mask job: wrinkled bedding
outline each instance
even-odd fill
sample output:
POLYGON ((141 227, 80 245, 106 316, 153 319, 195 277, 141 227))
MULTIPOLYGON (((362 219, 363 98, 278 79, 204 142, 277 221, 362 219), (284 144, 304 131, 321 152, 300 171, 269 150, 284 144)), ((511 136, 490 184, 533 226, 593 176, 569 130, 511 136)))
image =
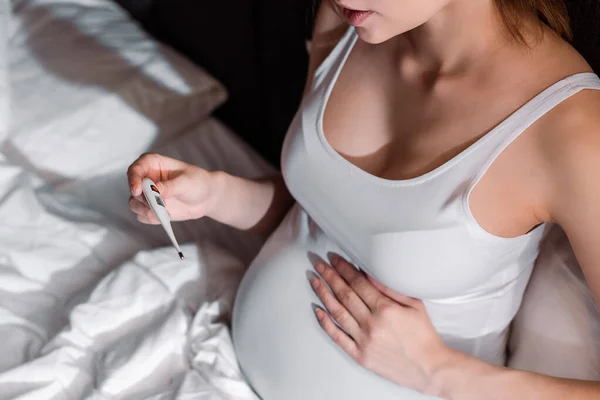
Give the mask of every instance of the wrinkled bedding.
POLYGON ((255 399, 237 365, 228 326, 234 294, 245 268, 261 246, 263 240, 206 219, 173 224, 187 259, 180 261, 160 227, 140 225, 128 209, 127 167, 142 151, 157 151, 213 170, 218 169, 250 178, 272 173, 274 169, 217 120, 210 118, 210 113, 226 99, 225 88, 209 74, 145 33, 122 9, 110 0, 0 0, 0 399, 255 399))
MULTIPOLYGON (((142 226, 127 211, 127 186, 124 171, 98 178, 105 195, 99 196, 93 192, 95 186, 85 181, 50 187, 34 175, 2 159, 0 163, 0 345, 0 399, 255 399, 254 394, 245 382, 237 364, 227 323, 235 292, 248 260, 260 248, 261 240, 205 220, 174 224, 187 259, 180 261, 159 227, 142 226)), ((214 169, 219 168, 250 177, 270 173, 272 169, 216 120, 208 120, 160 151, 214 169)))

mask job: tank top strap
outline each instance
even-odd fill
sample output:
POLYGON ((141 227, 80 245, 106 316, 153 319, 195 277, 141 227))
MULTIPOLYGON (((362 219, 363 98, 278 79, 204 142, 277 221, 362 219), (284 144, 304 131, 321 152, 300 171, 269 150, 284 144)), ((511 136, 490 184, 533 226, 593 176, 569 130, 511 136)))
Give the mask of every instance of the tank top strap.
POLYGON ((332 69, 336 71, 341 67, 348 56, 358 36, 357 35, 354 26, 350 26, 331 51, 316 69, 314 75, 314 81, 320 82, 332 69))
POLYGON ((485 162, 475 178, 472 187, 474 187, 501 153, 524 132, 538 120, 547 113, 567 99, 583 90, 589 89, 596 90, 600 90, 600 79, 596 74, 589 72, 585 72, 572 75, 557 82, 540 93, 512 114, 489 133, 491 136, 487 142, 490 150, 485 162))

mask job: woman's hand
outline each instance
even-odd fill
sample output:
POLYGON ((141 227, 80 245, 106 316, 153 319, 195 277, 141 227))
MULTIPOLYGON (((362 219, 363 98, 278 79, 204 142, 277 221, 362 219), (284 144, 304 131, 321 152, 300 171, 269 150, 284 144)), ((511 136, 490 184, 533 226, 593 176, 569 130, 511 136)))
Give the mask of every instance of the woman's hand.
POLYGON ((141 156, 130 166, 127 172, 131 196, 129 200, 129 207, 137 216, 138 221, 148 224, 159 224, 158 220, 147 204, 142 194, 141 182, 144 177, 148 177, 155 182, 165 202, 166 207, 172 220, 179 221, 199 218, 210 214, 212 208, 217 201, 217 191, 214 177, 212 173, 201 168, 175 159, 157 154, 149 153, 141 156))
POLYGON ((333 269, 323 262, 316 265, 316 269, 332 291, 319 279, 315 277, 310 282, 329 314, 320 309, 316 310, 317 317, 322 327, 337 344, 362 366, 399 385, 412 388, 423 393, 432 394, 437 391, 432 386, 434 372, 444 363, 449 350, 442 341, 433 326, 421 301, 395 293, 378 282, 366 276, 340 257, 334 256, 332 260, 333 269), (340 325, 343 331, 333 321, 340 325))

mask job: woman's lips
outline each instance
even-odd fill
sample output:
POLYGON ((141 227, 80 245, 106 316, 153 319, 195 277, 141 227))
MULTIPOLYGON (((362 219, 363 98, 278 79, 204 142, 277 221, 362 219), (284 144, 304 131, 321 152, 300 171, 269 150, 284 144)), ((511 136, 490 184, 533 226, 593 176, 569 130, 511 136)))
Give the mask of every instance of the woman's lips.
POLYGON ((344 7, 344 16, 348 22, 350 24, 356 27, 360 26, 373 12, 372 11, 368 11, 352 10, 344 7))

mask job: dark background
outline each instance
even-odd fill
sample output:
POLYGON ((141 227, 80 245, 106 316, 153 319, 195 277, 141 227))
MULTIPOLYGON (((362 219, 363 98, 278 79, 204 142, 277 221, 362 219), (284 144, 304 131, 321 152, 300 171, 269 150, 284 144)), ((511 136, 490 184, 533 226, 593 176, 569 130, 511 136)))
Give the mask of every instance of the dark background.
MULTIPOLYGON (((115 0, 127 9, 151 33, 160 40, 170 45, 207 70, 227 87, 229 94, 229 101, 215 114, 275 166, 279 166, 279 154, 286 130, 299 104, 305 81, 308 61, 305 44, 310 35, 314 13, 320 0, 115 0)), ((566 0, 572 21, 575 45, 594 67, 596 72, 600 74, 600 0, 566 0)))
POLYGON ((308 58, 305 43, 312 29, 313 5, 317 1, 307 0, 115 0, 129 11, 156 38, 170 45, 207 70, 227 87, 230 99, 214 113, 275 166, 279 167, 279 155, 285 132, 299 105, 307 72, 308 58))

